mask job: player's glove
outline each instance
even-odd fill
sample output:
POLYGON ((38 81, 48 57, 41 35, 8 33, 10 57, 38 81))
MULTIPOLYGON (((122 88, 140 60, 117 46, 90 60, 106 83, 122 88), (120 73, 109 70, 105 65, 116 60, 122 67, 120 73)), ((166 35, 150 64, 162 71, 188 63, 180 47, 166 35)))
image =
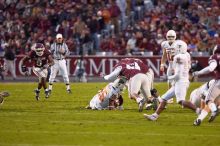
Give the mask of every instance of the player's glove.
POLYGON ((30 74, 26 66, 22 66, 22 69, 21 67, 23 74, 24 72, 25 76, 30 76, 30 74))
POLYGON ((196 71, 192 73, 192 76, 195 77, 199 75, 198 71, 196 71))
POLYGON ((26 66, 22 66, 22 68, 21 69, 23 73, 24 71, 24 73, 28 71, 26 66))
POLYGON ((2 64, 0 67, 0 72, 6 71, 5 70, 3 65, 2 64))
POLYGON ((49 68, 49 66, 50 65, 46 64, 41 68, 42 70, 45 69, 49 68))

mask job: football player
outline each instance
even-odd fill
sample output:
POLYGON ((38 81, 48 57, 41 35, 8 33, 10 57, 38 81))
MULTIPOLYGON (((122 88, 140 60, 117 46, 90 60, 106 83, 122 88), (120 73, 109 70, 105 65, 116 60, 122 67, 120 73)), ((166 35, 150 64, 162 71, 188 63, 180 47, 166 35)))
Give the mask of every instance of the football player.
POLYGON ((220 44, 219 44, 215 46, 213 50, 213 54, 209 59, 209 65, 203 69, 199 71, 193 72, 193 76, 198 76, 209 73, 214 72, 215 76, 214 80, 215 80, 208 90, 208 93, 205 99, 205 103, 206 103, 204 108, 201 112, 201 113, 194 122, 195 127, 196 126, 199 126, 201 123, 203 121, 210 111, 211 109, 211 115, 209 119, 209 122, 211 122, 215 119, 218 114, 218 109, 215 103, 215 99, 220 95, 220 44))
MULTIPOLYGON (((195 91, 194 89, 190 95, 190 102, 195 105, 195 106, 200 108, 203 109, 204 109, 205 105, 205 99, 208 94, 208 90, 210 86, 211 88, 212 84, 216 81, 212 79, 213 80, 211 80, 208 82, 202 85, 198 88, 195 89, 195 91)), ((218 96, 214 101, 214 102, 218 108, 219 110, 220 106, 220 96, 218 96)))
POLYGON ((144 106, 147 98, 151 99, 151 94, 150 90, 152 89, 153 85, 154 74, 152 70, 153 69, 151 69, 139 59, 129 58, 125 58, 127 59, 123 59, 117 63, 114 67, 114 68, 113 72, 108 75, 105 75, 104 78, 106 80, 110 80, 117 77, 118 76, 123 76, 127 78, 128 82, 128 87, 129 97, 137 101, 139 108, 139 112, 142 112, 144 106), (143 94, 144 98, 139 95, 139 91, 143 94))
POLYGON ((89 109, 97 110, 110 109, 108 110, 117 109, 123 109, 122 105, 123 103, 123 99, 121 95, 122 90, 123 91, 126 81, 127 80, 123 77, 119 77, 112 83, 110 83, 97 93, 92 99, 89 104, 86 108, 89 109))
POLYGON ((209 80, 211 81, 204 83, 206 84, 201 85, 200 87, 193 90, 190 95, 190 102, 194 104, 196 107, 201 107, 199 108, 203 109, 205 105, 205 97, 207 96, 209 87, 214 83, 214 80, 209 80))
POLYGON ((47 88, 46 82, 47 74, 48 73, 47 69, 54 64, 54 62, 50 52, 48 51, 50 50, 45 49, 44 45, 41 43, 37 43, 33 45, 31 49, 32 49, 22 60, 22 64, 21 62, 22 67, 22 71, 25 75, 29 75, 29 72, 27 68, 27 61, 29 60, 33 61, 33 65, 32 69, 35 75, 39 78, 38 87, 35 91, 36 99, 37 100, 39 100, 40 89, 43 87, 45 91, 45 97, 48 98, 49 96, 49 92, 47 88))
MULTIPOLYGON (((168 76, 166 77, 173 75, 174 73, 173 61, 173 57, 178 53, 181 47, 181 46, 185 46, 187 44, 184 41, 180 40, 176 40, 176 32, 173 30, 169 30, 166 34, 166 38, 167 40, 162 42, 161 45, 161 49, 162 47, 163 52, 161 60, 160 71, 163 72, 164 72, 165 68, 165 64, 167 60, 168 62, 168 66, 166 75, 168 76)), ((168 90, 171 86, 171 84, 169 80, 168 81, 168 90)), ((169 100, 168 103, 173 103, 173 98, 169 100)))
POLYGON ((175 96, 176 96, 177 102, 179 104, 183 107, 186 107, 191 109, 197 113, 201 112, 200 111, 200 109, 195 107, 191 102, 185 100, 186 93, 189 86, 189 78, 190 60, 190 56, 188 52, 187 51, 187 45, 184 46, 183 45, 179 53, 180 54, 175 55, 173 62, 174 71, 175 71, 174 75, 172 75, 168 76, 168 78, 173 84, 171 88, 161 97, 162 99, 162 101, 158 107, 155 113, 151 114, 153 115, 144 114, 144 117, 148 119, 153 121, 157 120, 160 114, 165 108, 167 101, 175 96))

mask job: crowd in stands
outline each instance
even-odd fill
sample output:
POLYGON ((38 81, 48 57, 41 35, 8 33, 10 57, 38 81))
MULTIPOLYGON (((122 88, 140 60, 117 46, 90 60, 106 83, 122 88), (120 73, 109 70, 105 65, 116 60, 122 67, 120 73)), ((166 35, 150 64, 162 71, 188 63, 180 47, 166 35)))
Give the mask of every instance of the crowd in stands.
POLYGON ((174 29, 177 33, 177 39, 181 39, 187 42, 190 53, 201 52, 211 53, 213 47, 216 43, 220 43, 220 8, 220 1, 216 0, 2 0, 0 3, 0 55, 8 48, 13 49, 16 55, 26 54, 30 49, 32 44, 36 42, 43 42, 48 49, 54 40, 57 33, 62 33, 69 48, 72 55, 80 55, 78 54, 91 55, 97 54, 100 52, 109 52, 110 55, 143 55, 147 52, 152 52, 152 55, 161 55, 161 50, 160 43, 164 40, 166 32, 170 29, 174 29))

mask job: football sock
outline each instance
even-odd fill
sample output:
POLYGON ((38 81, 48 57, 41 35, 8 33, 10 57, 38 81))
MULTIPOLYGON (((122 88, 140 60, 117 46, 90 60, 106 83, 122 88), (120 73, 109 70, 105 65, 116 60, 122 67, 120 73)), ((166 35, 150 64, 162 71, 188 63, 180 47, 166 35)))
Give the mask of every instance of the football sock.
POLYGON ((196 108, 196 113, 198 116, 201 112, 201 109, 200 108, 196 108))
POLYGON ((209 113, 205 110, 202 110, 200 115, 199 115, 197 119, 200 119, 202 122, 208 114, 209 113))
POLYGON ((52 90, 52 84, 49 84, 49 85, 48 89, 51 90, 52 90))
POLYGON ((217 110, 217 108, 215 104, 214 103, 210 103, 208 107, 210 108, 211 112, 216 112, 217 110))
POLYGON ((136 102, 138 103, 143 99, 139 97, 140 98, 136 98, 136 102))
POLYGON ((70 90, 70 85, 68 84, 66 84, 66 89, 69 90, 70 90))

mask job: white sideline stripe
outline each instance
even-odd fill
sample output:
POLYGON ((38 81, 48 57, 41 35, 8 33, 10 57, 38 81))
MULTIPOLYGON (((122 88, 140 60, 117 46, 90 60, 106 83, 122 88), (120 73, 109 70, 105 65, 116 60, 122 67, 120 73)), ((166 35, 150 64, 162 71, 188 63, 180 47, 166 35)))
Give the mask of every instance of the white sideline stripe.
MULTIPOLYGON (((2 131, 0 132, 7 133, 5 132, 10 133, 20 133, 18 134, 25 133, 36 133, 53 134, 61 134, 70 135, 77 134, 86 135, 84 134, 90 135, 94 135, 94 133, 98 135, 107 135, 111 134, 112 135, 126 135, 129 133, 125 132, 82 132, 76 131, 72 132, 72 131, 67 132, 63 132, 49 131, 43 130, 45 131, 39 130, 23 130, 18 132, 14 131, 10 131, 6 130, 7 131, 2 131)), ((157 133, 142 133, 141 135, 150 136, 176 136, 183 137, 187 137, 190 135, 185 134, 181 134, 175 133, 176 134, 171 134, 163 133, 165 134, 157 133)), ((200 137, 205 137, 203 136, 210 137, 215 137, 219 138, 220 136, 220 135, 218 135, 212 134, 214 135, 208 134, 207 135, 201 134, 194 134, 196 135, 192 135, 190 136, 200 137)), ((140 134, 141 133, 136 133, 132 132, 132 135, 140 135, 140 134)))

